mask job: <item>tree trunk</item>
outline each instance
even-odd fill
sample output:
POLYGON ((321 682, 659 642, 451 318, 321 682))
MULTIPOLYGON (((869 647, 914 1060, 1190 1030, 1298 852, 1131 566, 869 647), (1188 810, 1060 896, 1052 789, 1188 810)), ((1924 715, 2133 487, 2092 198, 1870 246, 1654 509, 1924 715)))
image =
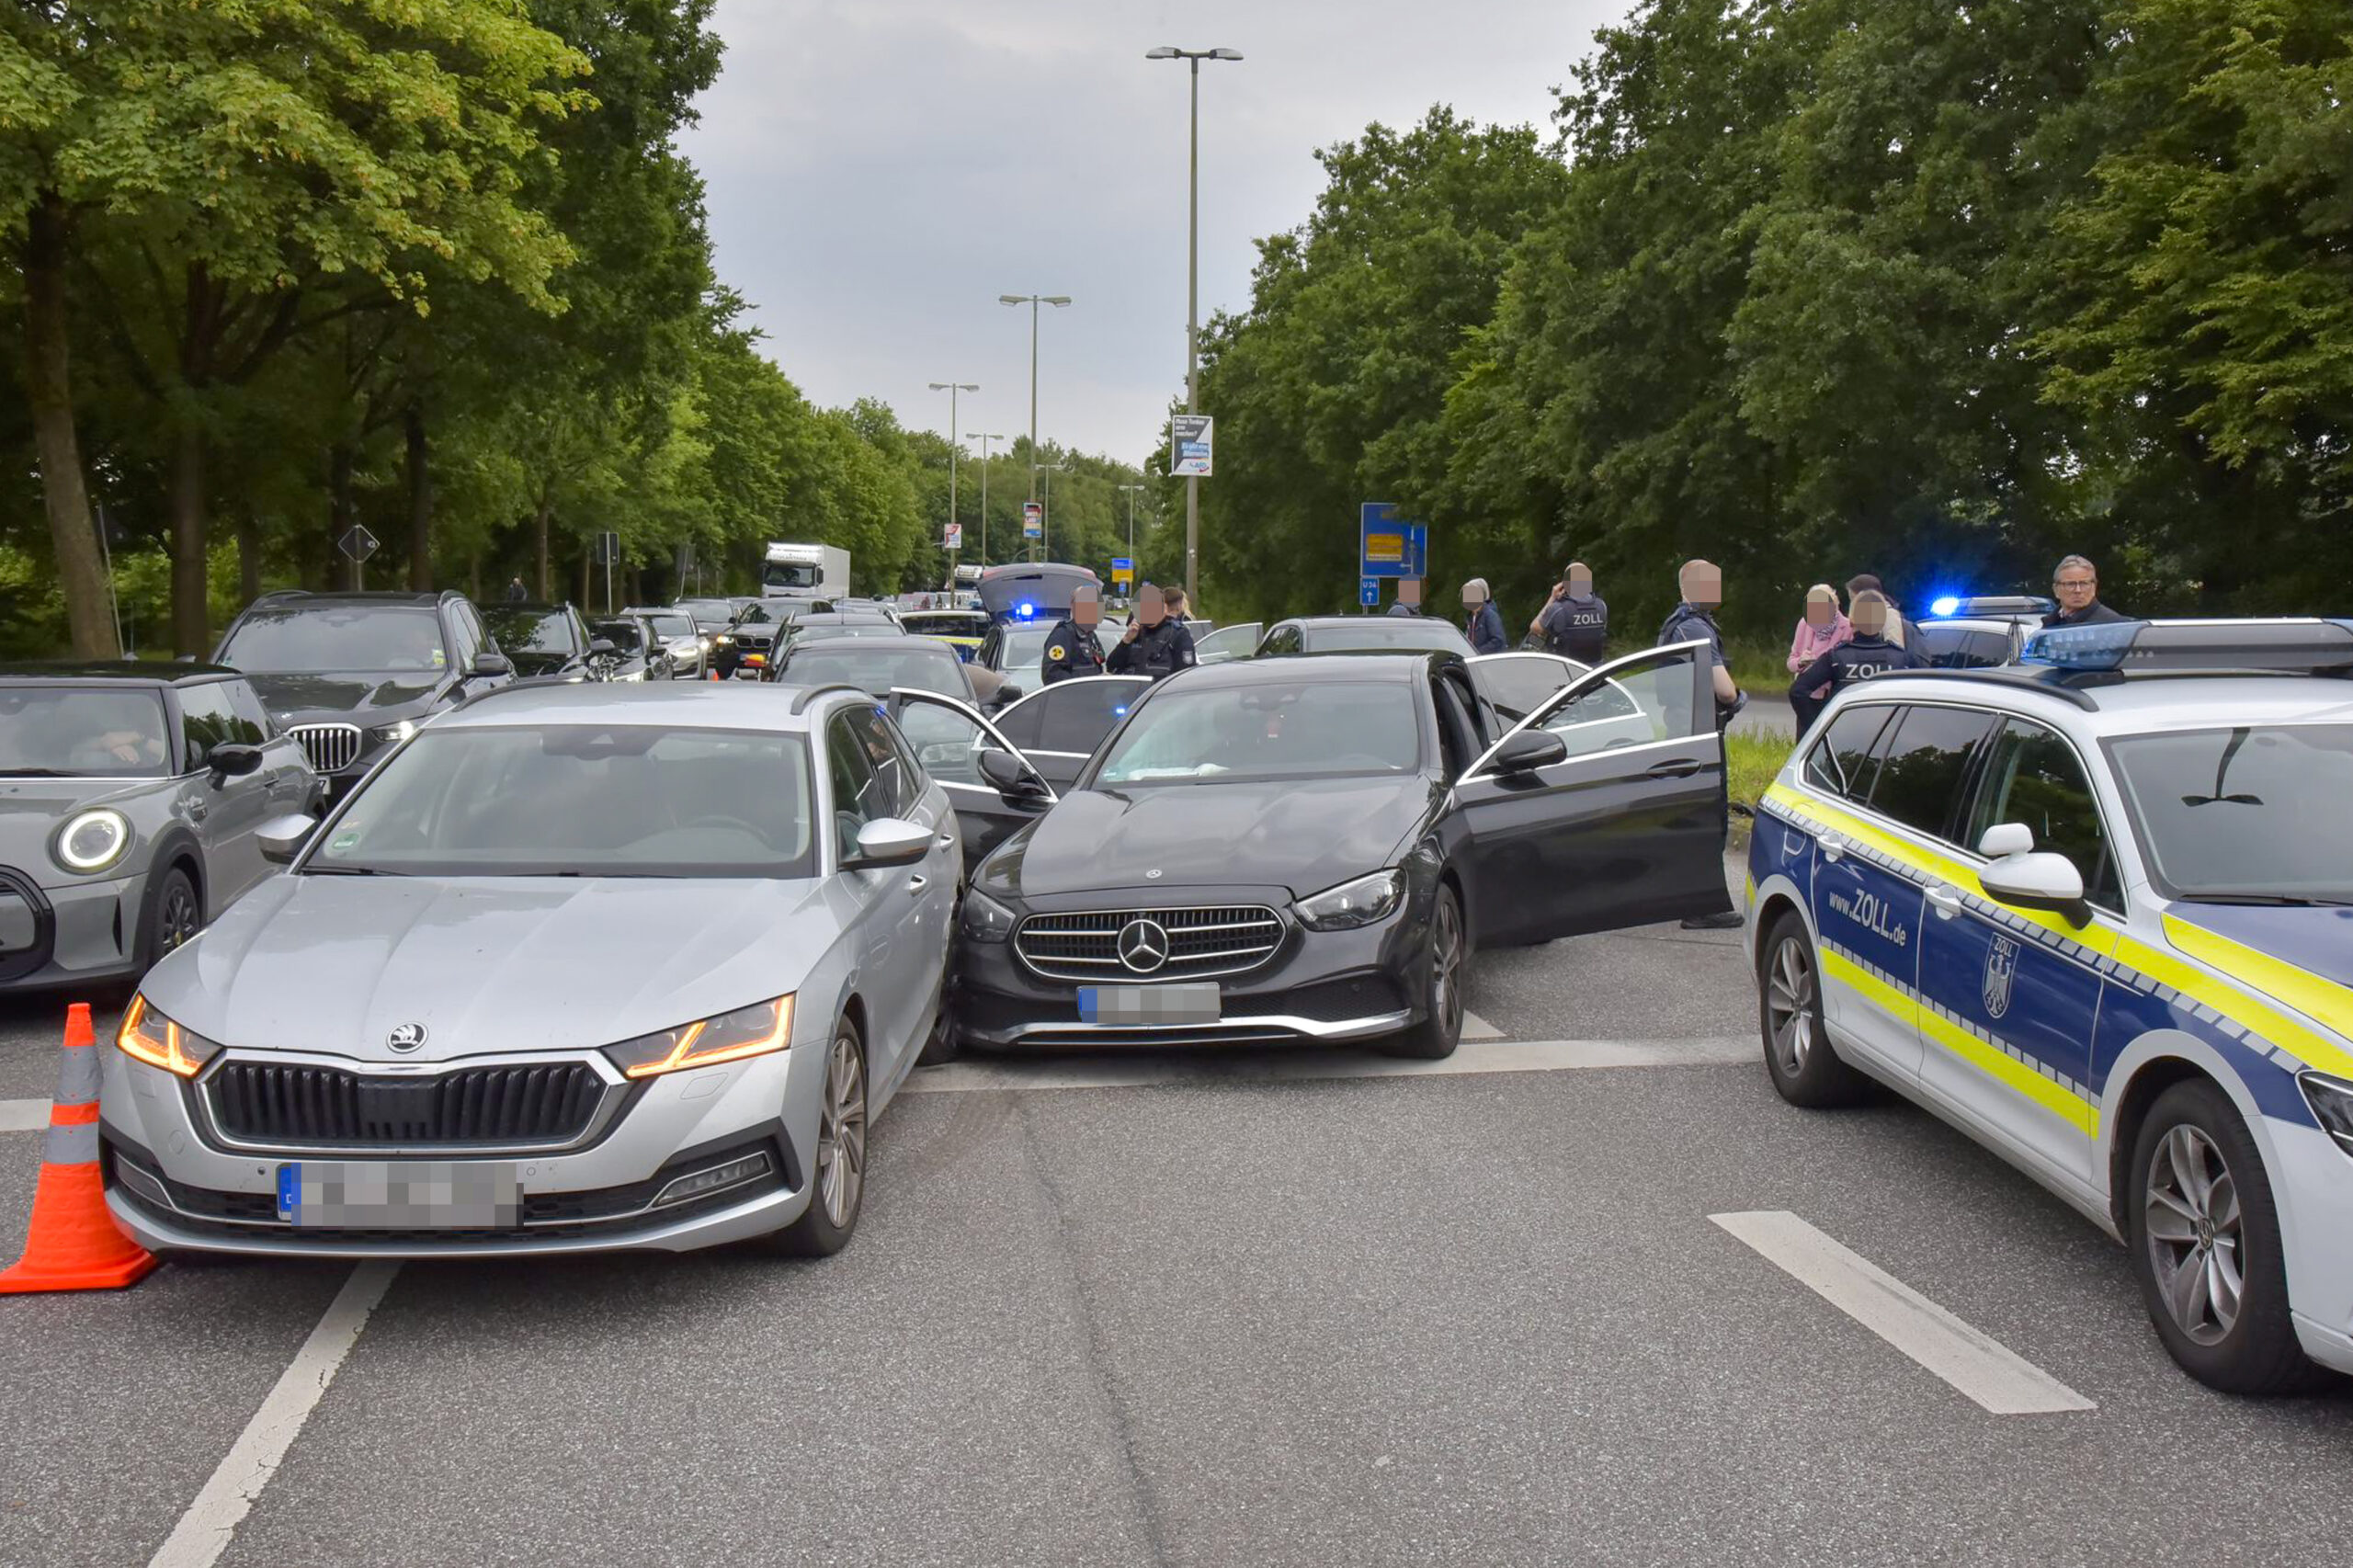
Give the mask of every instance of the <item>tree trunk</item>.
POLYGON ((249 605, 259 596, 261 577, 261 545, 257 523, 249 509, 241 513, 236 527, 236 542, 239 559, 240 606, 249 605))
POLYGON ((169 500, 170 524, 173 642, 175 653, 202 655, 210 652, 207 561, 205 476, 206 443, 202 429, 192 414, 184 418, 176 433, 169 500))
POLYGON ((477 549, 471 556, 469 562, 468 597, 478 605, 482 602, 481 554, 477 549))
POLYGON ((421 402, 411 402, 404 415, 410 509, 409 587, 422 592, 433 588, 430 549, 433 495, 428 460, 427 431, 421 402))
POLYGON ((576 605, 585 610, 590 603, 590 587, 593 567, 593 555, 584 544, 581 564, 581 587, 576 605))
POLYGON ((539 505, 534 520, 535 564, 534 594, 539 602, 548 601, 551 577, 550 545, 550 528, 553 508, 552 496, 543 495, 539 505))
POLYGON ((339 547, 341 539, 357 522, 356 498, 354 494, 355 451, 349 441, 339 441, 330 449, 328 481, 330 506, 326 579, 321 585, 330 593, 348 587, 353 578, 353 565, 339 547))
POLYGON ((108 579, 93 518, 79 450, 72 389, 67 308, 68 214, 63 200, 48 192, 29 212, 24 267, 27 322, 27 388, 46 509, 67 613, 72 653, 82 659, 108 659, 121 656, 108 579))

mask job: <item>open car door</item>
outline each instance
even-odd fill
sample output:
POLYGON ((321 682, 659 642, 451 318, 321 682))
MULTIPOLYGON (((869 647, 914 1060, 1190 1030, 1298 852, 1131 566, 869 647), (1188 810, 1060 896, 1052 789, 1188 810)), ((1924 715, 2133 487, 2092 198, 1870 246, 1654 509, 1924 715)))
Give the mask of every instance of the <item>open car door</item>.
POLYGON ((1474 687, 1508 728, 1518 724, 1546 701, 1594 667, 1549 652, 1518 651, 1478 655, 1464 661, 1474 687))
POLYGON ((1470 895, 1473 926, 1481 945, 1504 946, 1725 911, 1731 907, 1725 876, 1726 795, 1722 740, 1716 728, 1710 645, 1696 642, 1645 651, 1599 666, 1547 698, 1467 769, 1455 787, 1455 808, 1473 872, 1470 895))
POLYGON ((992 716, 995 730, 1029 759, 1058 793, 1071 787, 1101 744, 1152 683, 1144 676, 1102 675, 1068 678, 1026 695, 992 716))
POLYGON ((1043 813, 1058 798, 1041 770, 987 720, 967 704, 937 693, 896 687, 888 699, 889 713, 930 778, 943 788, 954 808, 961 835, 968 874, 989 851, 1026 823, 1043 813), (982 770, 982 756, 993 751, 1010 757, 1036 790, 1017 794, 1004 790, 982 770))
POLYGON ((1262 622, 1248 622, 1220 627, 1196 638, 1196 657, 1199 664, 1205 665, 1251 657, 1256 652, 1262 630, 1262 622))

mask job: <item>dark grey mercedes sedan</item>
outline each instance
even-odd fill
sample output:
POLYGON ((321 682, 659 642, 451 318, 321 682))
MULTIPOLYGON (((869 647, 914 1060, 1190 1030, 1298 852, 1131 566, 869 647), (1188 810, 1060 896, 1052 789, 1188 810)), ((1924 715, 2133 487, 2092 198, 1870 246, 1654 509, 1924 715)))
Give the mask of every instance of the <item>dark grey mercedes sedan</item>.
POLYGON ((263 858, 256 836, 268 821, 313 810, 323 788, 298 744, 279 731, 244 676, 222 666, 125 662, 0 665, 0 991, 99 983, 132 978, 188 938, 272 869, 263 858))

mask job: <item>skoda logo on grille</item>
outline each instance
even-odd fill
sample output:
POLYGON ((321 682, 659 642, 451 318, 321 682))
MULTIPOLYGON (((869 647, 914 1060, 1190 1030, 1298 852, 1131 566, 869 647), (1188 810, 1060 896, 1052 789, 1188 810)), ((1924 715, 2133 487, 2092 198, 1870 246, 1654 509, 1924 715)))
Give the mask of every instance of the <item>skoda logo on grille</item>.
POLYGON ((1135 973, 1150 973, 1161 968, 1168 959, 1170 947, 1167 932, 1158 923, 1150 919, 1139 918, 1131 921, 1121 929, 1117 939, 1116 953, 1123 965, 1135 973))
POLYGON ((393 1028, 386 1040, 390 1050, 402 1053, 415 1052, 424 1045, 427 1037, 426 1026, 417 1023, 406 1023, 393 1028))

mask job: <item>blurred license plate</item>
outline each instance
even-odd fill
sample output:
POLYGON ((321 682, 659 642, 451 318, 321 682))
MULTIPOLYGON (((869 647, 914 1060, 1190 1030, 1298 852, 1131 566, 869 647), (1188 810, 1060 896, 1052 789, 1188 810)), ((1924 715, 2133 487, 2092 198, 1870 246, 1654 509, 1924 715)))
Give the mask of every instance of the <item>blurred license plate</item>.
POLYGON ((1190 984, 1082 987, 1079 992, 1079 1012, 1084 1022, 1110 1025, 1211 1024, 1221 1018, 1221 990, 1215 983, 1190 984))
POLYGON ((490 1162, 303 1162, 278 1167, 278 1215, 298 1226, 392 1229, 473 1229, 512 1227, 519 1220, 519 1178, 515 1164, 490 1162))

